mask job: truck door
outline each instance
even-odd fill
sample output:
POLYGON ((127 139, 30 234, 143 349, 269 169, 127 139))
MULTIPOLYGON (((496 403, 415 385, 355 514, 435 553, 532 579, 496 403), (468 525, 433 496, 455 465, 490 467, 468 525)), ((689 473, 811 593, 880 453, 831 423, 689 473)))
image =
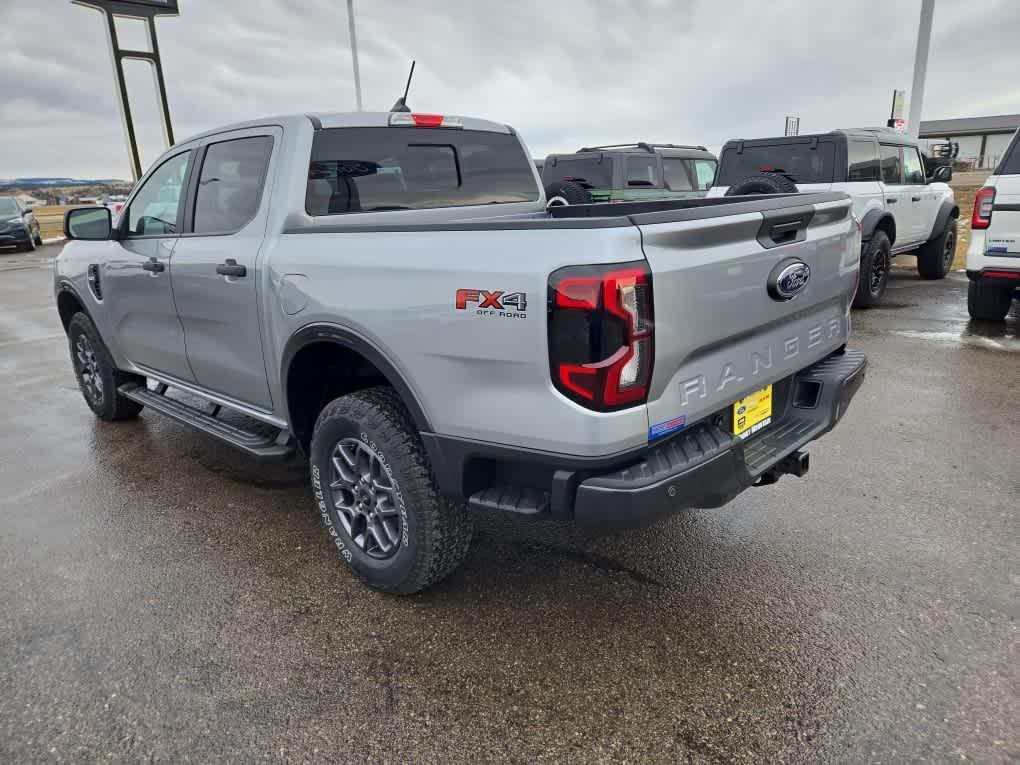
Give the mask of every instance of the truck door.
POLYGON ((917 242, 917 232, 919 228, 919 215, 918 204, 912 201, 912 196, 916 196, 912 187, 908 187, 904 184, 903 157, 902 146, 882 143, 879 148, 880 152, 883 191, 887 210, 894 216, 896 227, 896 237, 892 248, 899 249, 903 246, 917 242))
POLYGON ((198 383, 209 390, 258 408, 270 409, 272 405, 263 350, 258 298, 261 275, 257 261, 265 236, 269 204, 270 163, 274 146, 279 146, 283 131, 276 127, 242 130, 216 136, 199 151, 191 185, 184 232, 177 244, 171 275, 178 314, 184 329, 188 360, 198 383))
POLYGON ((916 147, 910 146, 902 146, 904 173, 904 187, 909 190, 912 214, 916 228, 914 234, 915 239, 920 242, 927 241, 934 232, 932 231, 938 211, 937 206, 939 201, 936 192, 928 186, 923 162, 916 147))
POLYGON ((166 159, 145 178, 122 215, 119 239, 111 249, 112 254, 102 266, 101 281, 105 303, 109 312, 115 344, 133 364, 189 381, 194 379, 187 362, 183 329, 178 319, 171 290, 170 265, 183 215, 184 190, 193 151, 185 150, 166 159))

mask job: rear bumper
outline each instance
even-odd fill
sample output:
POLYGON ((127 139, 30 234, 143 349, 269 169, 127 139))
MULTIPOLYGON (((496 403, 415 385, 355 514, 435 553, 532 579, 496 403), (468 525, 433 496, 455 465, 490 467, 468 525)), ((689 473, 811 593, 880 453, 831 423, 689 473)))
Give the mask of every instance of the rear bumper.
POLYGON ((420 433, 442 493, 468 502, 475 509, 573 520, 586 526, 625 527, 641 526, 659 516, 685 508, 721 506, 754 483, 772 483, 785 473, 804 474, 808 459, 797 450, 830 430, 840 420, 865 377, 866 357, 859 351, 836 352, 788 378, 788 396, 774 411, 774 424, 745 441, 733 436, 717 417, 697 423, 662 441, 625 453, 595 459, 487 444, 428 433, 420 433))
POLYGON ((866 356, 855 350, 834 354, 794 375, 794 389, 806 393, 794 396, 781 420, 745 442, 711 423, 701 423, 662 444, 650 447, 637 463, 610 473, 589 477, 578 484, 574 505, 574 517, 580 525, 634 527, 678 509, 719 507, 756 482, 771 483, 782 473, 806 471, 807 459, 790 459, 801 447, 827 432, 839 421, 865 378, 866 356))
POLYGON ((1020 265, 1012 265, 1012 267, 994 267, 990 266, 981 270, 967 270, 967 276, 971 281, 994 287, 1012 288, 1020 290, 1020 265))

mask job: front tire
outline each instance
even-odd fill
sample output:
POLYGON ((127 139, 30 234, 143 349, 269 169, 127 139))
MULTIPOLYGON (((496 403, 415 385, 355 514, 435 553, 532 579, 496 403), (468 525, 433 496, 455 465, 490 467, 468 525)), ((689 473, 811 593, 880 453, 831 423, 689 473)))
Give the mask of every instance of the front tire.
POLYGON ((88 406, 99 419, 110 421, 136 418, 143 406, 120 395, 117 390, 120 384, 131 381, 140 381, 144 383, 144 378, 119 371, 115 367, 110 354, 90 318, 81 311, 72 317, 67 331, 72 362, 79 387, 88 406))
POLYGON ((1010 309, 1013 295, 1013 290, 1009 288, 996 287, 971 281, 968 290, 968 310, 971 317, 976 320, 1000 322, 1004 320, 1010 309))
POLYGON ((310 449, 312 487, 319 512, 339 552, 355 574, 375 589, 394 594, 410 594, 423 590, 448 576, 465 559, 474 526, 466 506, 450 501, 440 494, 419 434, 398 395, 392 388, 378 387, 358 391, 331 401, 321 412, 316 423, 310 449))
POLYGON ((891 259, 891 243, 885 231, 877 230, 863 248, 860 264, 860 274, 857 291, 853 301, 853 306, 859 308, 872 307, 878 303, 885 291, 888 282, 891 259))
POLYGON ((920 247, 917 254, 917 269, 920 276, 925 279, 942 279, 949 273, 955 256, 957 237, 957 218, 951 217, 942 233, 938 236, 930 240, 920 247))

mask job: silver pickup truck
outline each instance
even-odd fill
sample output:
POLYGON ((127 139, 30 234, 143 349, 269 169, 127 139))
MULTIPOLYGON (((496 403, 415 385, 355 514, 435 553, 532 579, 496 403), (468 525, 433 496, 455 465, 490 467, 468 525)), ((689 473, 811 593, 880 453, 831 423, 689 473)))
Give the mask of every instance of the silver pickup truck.
POLYGON ((808 470, 804 445, 834 427, 864 378, 865 357, 846 348, 859 261, 860 231, 845 194, 822 193, 546 207, 541 184, 520 137, 506 125, 470 118, 396 112, 280 116, 210 131, 175 146, 156 161, 114 221, 106 208, 71 209, 64 220, 68 242, 55 264, 55 296, 84 400, 100 419, 134 418, 145 407, 188 424, 261 458, 307 457, 317 509, 342 557, 369 585, 392 593, 417 592, 451 572, 468 551, 474 511, 509 512, 603 526, 632 526, 681 508, 721 506, 747 487, 808 470))

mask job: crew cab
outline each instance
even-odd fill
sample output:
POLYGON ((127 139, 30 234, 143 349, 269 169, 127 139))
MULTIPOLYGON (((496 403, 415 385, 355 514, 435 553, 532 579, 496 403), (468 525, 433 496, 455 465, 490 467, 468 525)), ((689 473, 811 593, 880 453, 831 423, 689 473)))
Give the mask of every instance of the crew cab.
POLYGON ((971 318, 992 321, 1002 321, 1008 313, 1013 299, 1020 296, 1020 130, 1015 135, 996 169, 976 195, 972 214, 971 227, 972 232, 967 254, 966 268, 969 281, 968 307, 971 318))
POLYGON ((953 176, 950 164, 927 164, 917 142, 894 130, 881 128, 856 128, 811 135, 728 141, 721 152, 718 179, 707 195, 713 197, 738 194, 836 191, 848 194, 853 201, 853 213, 862 223, 861 282, 853 305, 863 307, 877 305, 886 288, 892 258, 901 252, 916 251, 918 274, 927 279, 942 279, 949 271, 955 256, 959 210, 947 181, 953 176))
POLYGON ((262 459, 308 458, 316 508, 342 558, 371 586, 396 594, 418 591, 451 572, 467 553, 474 511, 513 513, 601 526, 633 526, 685 507, 719 507, 748 487, 807 472, 805 445, 835 426, 864 378, 865 356, 847 348, 860 238, 847 196, 837 193, 582 205, 548 209, 539 178, 519 135, 503 124, 473 118, 400 112, 277 116, 204 133, 169 149, 136 185, 115 227, 106 208, 75 209, 65 214, 67 244, 55 263, 55 296, 84 400, 105 421, 136 417, 143 407, 186 423, 262 459))

